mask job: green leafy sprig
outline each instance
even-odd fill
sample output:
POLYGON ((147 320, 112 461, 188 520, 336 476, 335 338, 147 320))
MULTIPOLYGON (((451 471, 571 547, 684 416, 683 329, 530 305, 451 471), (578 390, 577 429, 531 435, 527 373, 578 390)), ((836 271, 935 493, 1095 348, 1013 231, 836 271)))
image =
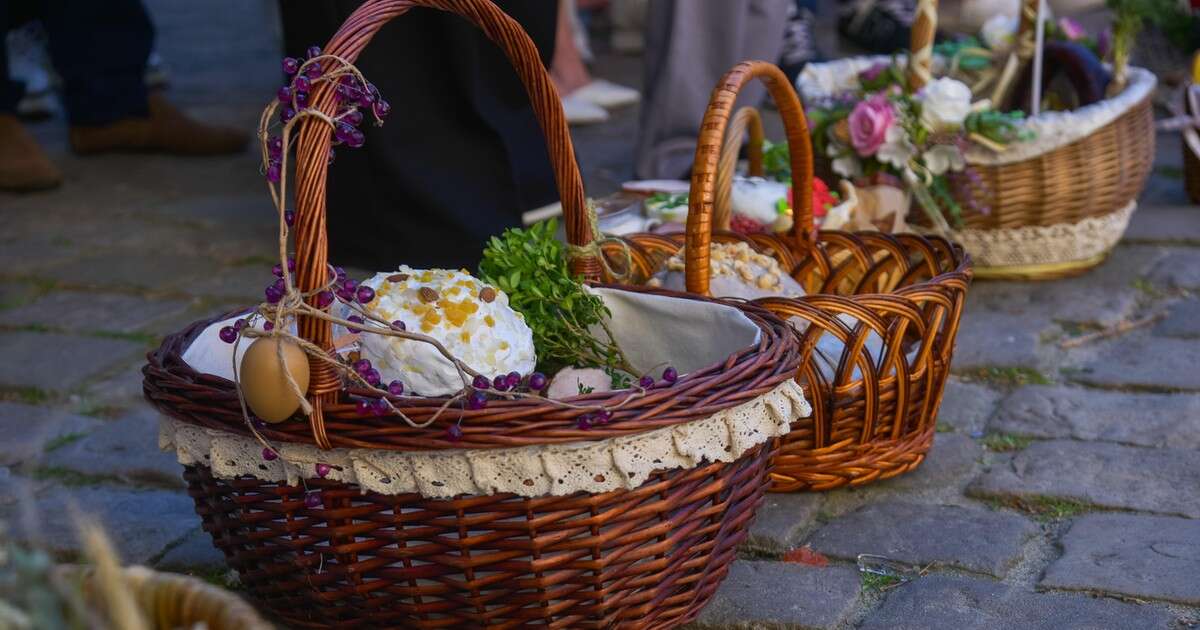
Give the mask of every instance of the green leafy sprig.
POLYGON ((510 307, 523 315, 532 332, 540 370, 551 373, 565 367, 601 367, 612 373, 618 370, 634 373, 607 327, 606 320, 611 314, 599 297, 586 291, 583 284, 570 274, 564 245, 556 239, 557 222, 552 219, 524 229, 513 228, 490 240, 485 248, 479 270, 481 279, 500 288, 508 295, 510 307), (604 339, 597 338, 588 330, 595 325, 604 331, 604 339))

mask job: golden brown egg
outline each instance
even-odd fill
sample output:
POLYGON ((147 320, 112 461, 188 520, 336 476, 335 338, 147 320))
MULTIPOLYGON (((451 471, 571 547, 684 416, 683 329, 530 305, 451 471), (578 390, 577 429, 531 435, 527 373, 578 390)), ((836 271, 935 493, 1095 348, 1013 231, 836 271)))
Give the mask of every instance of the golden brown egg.
POLYGON ((301 398, 297 397, 288 382, 276 350, 281 346, 286 368, 302 392, 307 390, 310 375, 308 360, 304 352, 295 342, 279 337, 263 337, 255 340, 248 348, 242 360, 239 375, 245 400, 254 414, 264 421, 272 423, 280 422, 292 416, 301 407, 301 398))

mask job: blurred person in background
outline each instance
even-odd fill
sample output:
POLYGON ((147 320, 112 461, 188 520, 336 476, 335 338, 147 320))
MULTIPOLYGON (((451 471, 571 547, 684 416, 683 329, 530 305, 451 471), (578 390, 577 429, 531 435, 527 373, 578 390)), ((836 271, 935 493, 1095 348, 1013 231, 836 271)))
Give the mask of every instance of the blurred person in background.
MULTIPOLYGON (((575 0, 560 0, 554 54, 551 66, 551 75, 561 95, 565 115, 571 124, 592 124, 606 121, 609 116, 607 110, 636 104, 640 97, 638 91, 603 79, 593 78, 584 62, 593 60, 588 35, 575 0)), ((597 11, 606 8, 604 1, 590 0, 590 10, 597 11)))
MULTIPOLYGON (((143 151, 187 155, 206 155, 240 152, 248 142, 248 133, 200 123, 183 114, 160 95, 150 92, 146 83, 147 63, 152 51, 154 29, 140 0, 0 0, 0 34, 36 20, 45 32, 50 62, 62 83, 62 100, 70 127, 68 137, 72 150, 82 155, 121 151, 143 151)), ((28 191, 52 188, 62 183, 62 175, 16 116, 24 94, 24 84, 14 79, 7 46, 0 47, 0 113, 0 190, 28 191)), ((34 85, 44 91, 48 85, 34 85)))
MULTIPOLYGON (((715 84, 728 70, 741 61, 758 59, 778 61, 793 80, 805 63, 819 59, 813 34, 814 0, 725 0, 721 2, 691 2, 687 0, 651 0, 646 19, 644 105, 641 114, 639 138, 635 150, 635 175, 643 179, 687 179, 694 157, 698 130, 715 84)), ((765 86, 755 80, 741 91, 740 103, 759 104, 765 94, 765 86)))
MULTIPOLYGON (((394 269, 401 261, 418 267, 474 268, 488 237, 520 224, 522 213, 559 200, 542 133, 524 89, 506 56, 477 28, 456 15, 430 9, 415 8, 381 28, 355 64, 395 107, 384 126, 363 125, 367 143, 355 151, 338 151, 328 175, 327 203, 331 261, 368 269, 394 269)), ((301 58, 308 46, 323 46, 362 0, 280 0, 286 55, 301 58)), ((540 52, 543 64, 549 67, 559 27, 558 3, 545 0, 502 0, 496 3, 523 26, 540 52)))

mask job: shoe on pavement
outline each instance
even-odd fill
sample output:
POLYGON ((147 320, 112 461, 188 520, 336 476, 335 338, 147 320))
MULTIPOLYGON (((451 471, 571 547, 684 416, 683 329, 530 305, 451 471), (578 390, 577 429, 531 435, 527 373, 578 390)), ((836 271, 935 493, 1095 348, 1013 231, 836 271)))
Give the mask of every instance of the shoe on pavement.
POLYGON ((577 97, 578 90, 562 98, 563 111, 570 125, 582 125, 602 123, 608 120, 609 116, 607 111, 601 107, 587 100, 577 97))
POLYGON ((0 190, 24 192, 49 189, 61 185, 62 175, 51 162, 40 146, 13 114, 0 114, 0 190))
POLYGON ((216 155, 238 153, 244 150, 249 140, 248 134, 234 129, 199 122, 189 117, 166 101, 160 94, 150 94, 149 99, 149 116, 145 118, 128 118, 103 126, 73 126, 69 133, 70 143, 75 152, 82 155, 109 152, 155 152, 180 155, 216 155))
POLYGON ((582 87, 572 92, 570 96, 579 98, 602 108, 609 109, 631 105, 637 103, 640 99, 640 95, 637 90, 602 79, 595 79, 582 87))

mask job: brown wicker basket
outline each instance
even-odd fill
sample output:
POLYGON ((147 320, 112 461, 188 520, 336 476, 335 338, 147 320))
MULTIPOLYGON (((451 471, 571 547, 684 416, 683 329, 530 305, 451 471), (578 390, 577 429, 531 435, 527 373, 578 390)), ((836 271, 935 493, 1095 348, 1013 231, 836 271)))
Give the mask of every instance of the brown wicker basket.
MULTIPOLYGON (((981 181, 970 188, 979 207, 988 209, 987 213, 963 207, 962 225, 944 236, 963 245, 973 258, 977 278, 1050 279, 1079 274, 1102 262, 1122 236, 1151 169, 1155 153, 1155 133, 1151 97, 1151 93, 1130 105, 1126 111, 1088 135, 1013 162, 990 165, 967 160, 981 174, 981 181)), ((928 66, 937 12, 918 10, 918 21, 925 27, 913 29, 912 58, 928 66)), ((1019 38, 1036 26, 1036 19, 1021 19, 1019 38)), ((1023 1, 1023 15, 1036 14, 1037 0, 1023 1)), ((819 156, 818 173, 830 173, 827 157, 819 156)), ((832 63, 851 64, 850 59, 832 63)), ((1134 90, 1132 81, 1124 90, 1134 90)))
MULTIPOLYGON (((204 525, 256 602, 292 627, 449 628, 538 626, 556 628, 672 628, 695 617, 724 577, 765 490, 771 441, 730 462, 656 471, 640 486, 606 492, 528 497, 509 494, 433 499, 417 494, 379 494, 345 482, 308 478, 307 489, 319 491, 319 506, 306 507, 306 487, 268 482, 252 477, 218 478, 208 465, 188 466, 184 476, 204 525)), ((802 362, 797 336, 784 322, 763 308, 732 302, 759 328, 758 342, 712 365, 691 371, 670 387, 656 388, 615 410, 609 423, 585 431, 575 424, 582 411, 527 398, 493 401, 485 409, 455 412, 427 427, 415 428, 394 417, 362 416, 349 396, 370 393, 346 387, 319 361, 313 361, 308 397, 314 408, 307 422, 291 420, 259 430, 271 443, 390 451, 429 452, 585 442, 635 435, 704 418, 751 401, 791 380, 802 362), (445 429, 461 416, 463 436, 449 441, 445 429)), ((558 97, 532 43, 518 25, 487 0, 366 0, 323 49, 352 63, 377 30, 415 5, 456 12, 484 31, 506 54, 523 80, 545 134, 564 205, 569 241, 582 247, 592 239, 581 180, 558 97)), ((190 426, 249 436, 234 382, 197 372, 183 361, 182 352, 208 322, 200 322, 170 337, 147 358, 144 394, 160 411, 190 426)), ((326 264, 324 189, 330 129, 308 117, 298 133, 296 259, 299 290, 309 291, 324 284, 326 264)), ((417 423, 432 418, 445 399, 391 397, 392 403, 417 423)), ((328 321, 302 318, 297 329, 305 339, 329 349, 332 335, 328 321)), ((309 105, 330 114, 335 106, 328 84, 316 82, 309 105)), ((626 395, 613 392, 583 395, 571 402, 612 407, 626 395)), ((575 260, 577 271, 596 279, 602 266, 594 257, 575 260)))
POLYGON ((971 272, 969 260, 961 248, 943 239, 909 234, 814 232, 812 210, 812 155, 806 120, 797 95, 782 72, 771 63, 758 61, 741 63, 727 73, 715 89, 703 121, 693 169, 686 236, 641 234, 627 237, 634 251, 635 281, 644 281, 661 268, 664 261, 685 245, 687 290, 703 295, 709 291, 709 239, 725 242, 744 241, 775 257, 809 293, 798 299, 772 298, 754 301, 783 316, 807 322, 801 336, 806 358, 797 376, 812 403, 813 416, 796 421, 773 460, 772 491, 824 490, 860 485, 902 474, 920 465, 930 447, 971 272), (740 88, 753 77, 765 81, 785 123, 793 170, 794 231, 789 235, 713 233, 714 194, 727 120, 740 88), (814 356, 822 335, 838 339, 843 350, 831 371, 820 369, 814 356), (873 333, 882 341, 882 353, 874 356, 865 346, 873 333))

